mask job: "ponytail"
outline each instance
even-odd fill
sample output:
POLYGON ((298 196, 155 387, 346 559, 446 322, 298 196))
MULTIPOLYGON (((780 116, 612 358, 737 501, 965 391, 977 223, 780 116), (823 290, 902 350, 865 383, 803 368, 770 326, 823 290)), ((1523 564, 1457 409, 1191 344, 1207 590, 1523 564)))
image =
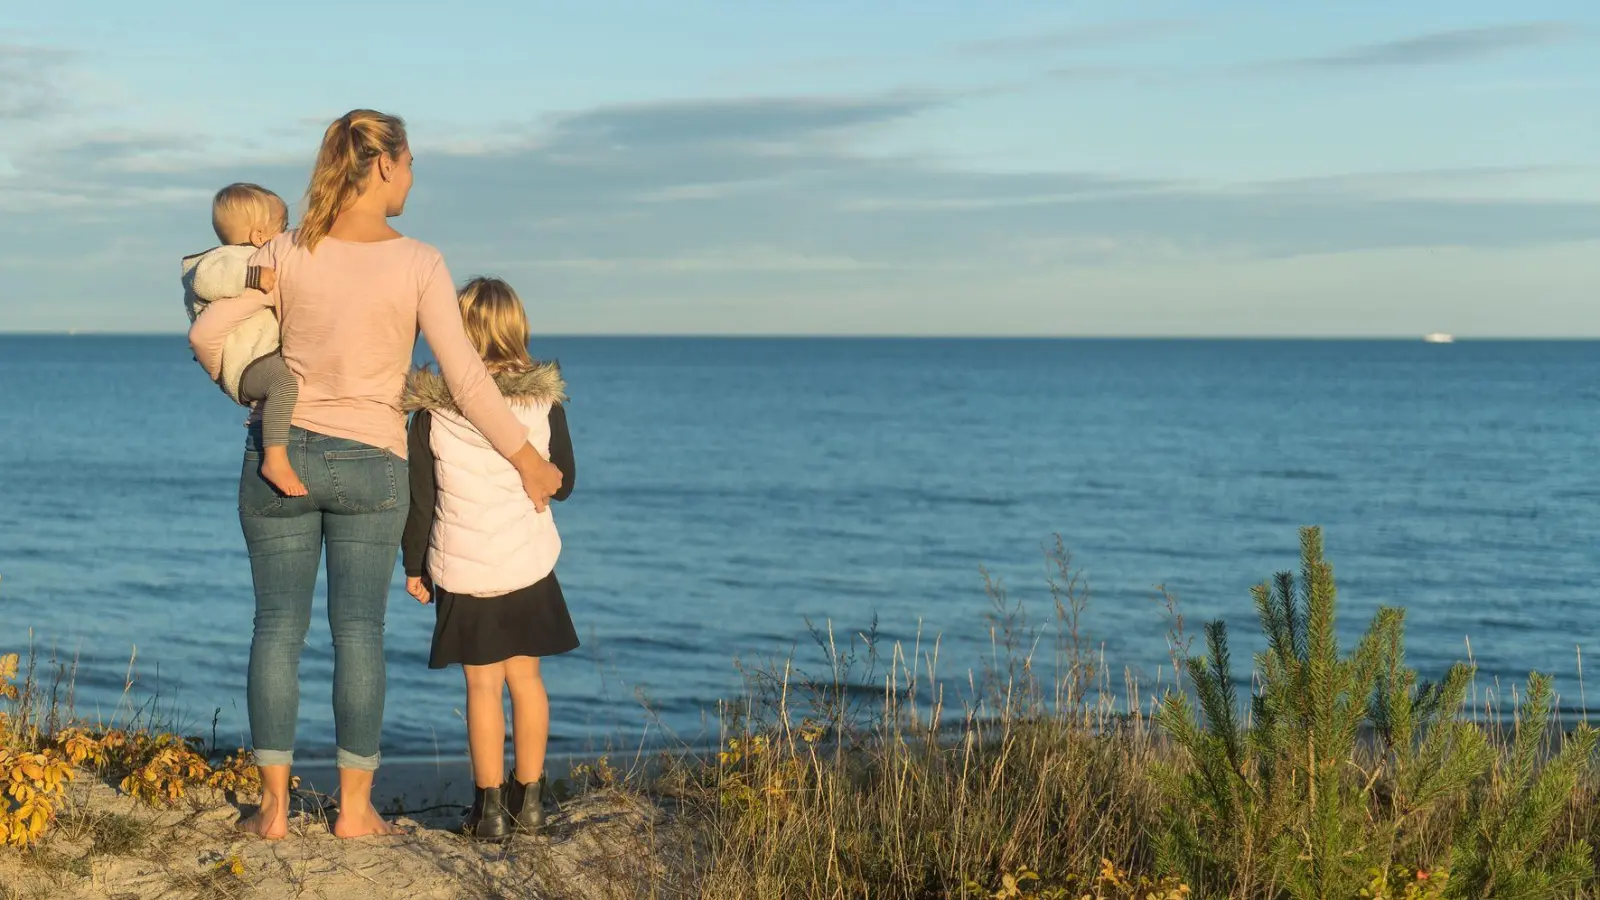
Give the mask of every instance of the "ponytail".
POLYGON ((328 234, 339 214, 360 196, 370 175, 372 164, 380 155, 397 160, 407 145, 404 121, 399 118, 370 110, 361 109, 351 111, 329 125, 323 137, 305 199, 305 210, 298 229, 297 241, 310 252, 328 234))

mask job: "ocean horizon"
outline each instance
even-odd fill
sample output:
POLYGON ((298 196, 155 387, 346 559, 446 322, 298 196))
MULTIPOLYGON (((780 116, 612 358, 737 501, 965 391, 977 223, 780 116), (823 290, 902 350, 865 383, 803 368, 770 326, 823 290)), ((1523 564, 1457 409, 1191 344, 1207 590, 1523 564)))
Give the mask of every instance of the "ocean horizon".
MULTIPOLYGON (((1351 642, 1382 603, 1408 607, 1408 658, 1427 677, 1472 654, 1484 690, 1508 691, 1535 668, 1553 673, 1569 710, 1582 704, 1576 656, 1590 632, 1600 494, 1591 463, 1600 438, 1600 341, 1466 338, 1444 348, 1413 338, 896 338, 779 336, 538 336, 534 354, 561 360, 574 396, 569 410, 579 471, 577 491, 555 514, 566 545, 559 568, 583 647, 545 667, 552 698, 552 751, 715 739, 719 701, 739 695, 744 666, 793 657, 803 673, 826 671, 809 630, 829 623, 845 642, 876 629, 881 648, 939 645, 938 676, 956 703, 993 650, 982 572, 998 577, 1040 626, 1050 619, 1044 548, 1059 534, 1092 590, 1084 630, 1108 665, 1154 686, 1170 666, 1157 585, 1178 597, 1192 636, 1212 617, 1231 624, 1240 658, 1255 648, 1250 586, 1298 564, 1296 527, 1322 524, 1341 587, 1341 637, 1351 642)), ((91 716, 149 702, 207 734, 215 713, 221 743, 245 745, 244 679, 252 610, 248 565, 234 510, 244 415, 205 380, 179 334, 49 336, 0 334, 0 381, 23 388, 0 395, 0 469, 12 484, 0 518, 0 652, 38 648, 78 662, 77 707, 91 716), (132 689, 123 679, 136 647, 132 689)), ((405 596, 397 572, 388 617, 389 695, 383 752, 396 758, 458 753, 464 744, 459 673, 425 668, 432 613, 405 596)), ((330 653, 320 594, 302 666, 301 754, 331 754, 330 653)))

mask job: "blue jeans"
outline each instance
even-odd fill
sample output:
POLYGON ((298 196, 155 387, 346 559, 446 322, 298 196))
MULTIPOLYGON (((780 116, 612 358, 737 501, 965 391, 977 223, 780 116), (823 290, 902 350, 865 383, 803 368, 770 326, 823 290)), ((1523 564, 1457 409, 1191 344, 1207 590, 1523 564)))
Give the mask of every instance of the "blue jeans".
POLYGON ((383 636, 386 606, 409 503, 406 461, 386 450, 293 428, 288 446, 291 463, 310 493, 305 497, 285 498, 260 476, 260 430, 253 430, 245 454, 239 489, 240 520, 251 560, 256 606, 248 676, 248 711, 257 765, 292 764, 299 703, 298 663, 309 625, 314 591, 324 543, 327 549, 328 616, 334 648, 333 705, 339 767, 368 770, 378 768, 386 681, 383 636))

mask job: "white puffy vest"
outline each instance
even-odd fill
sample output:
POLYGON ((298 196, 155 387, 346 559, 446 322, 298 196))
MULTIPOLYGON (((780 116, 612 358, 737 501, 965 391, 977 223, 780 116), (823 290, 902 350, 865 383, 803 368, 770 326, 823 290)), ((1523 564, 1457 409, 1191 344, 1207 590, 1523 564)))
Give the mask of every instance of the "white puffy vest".
MULTIPOLYGON (((430 442, 435 457, 436 505, 427 561, 433 583, 453 593, 484 597, 496 596, 533 585, 553 572, 562 546, 551 511, 538 512, 524 490, 518 473, 459 412, 433 409, 430 442)), ((530 444, 548 458, 550 438, 548 417, 552 403, 508 396, 514 412, 527 427, 530 444)))
MULTIPOLYGON (((182 262, 185 303, 191 323, 213 301, 243 293, 249 259, 257 249, 251 246, 224 245, 198 255, 184 258, 182 262)), ((280 328, 277 316, 272 309, 262 309, 248 317, 228 334, 222 348, 220 370, 216 381, 226 394, 237 403, 250 405, 238 397, 244 372, 255 360, 277 351, 280 345, 280 328)))

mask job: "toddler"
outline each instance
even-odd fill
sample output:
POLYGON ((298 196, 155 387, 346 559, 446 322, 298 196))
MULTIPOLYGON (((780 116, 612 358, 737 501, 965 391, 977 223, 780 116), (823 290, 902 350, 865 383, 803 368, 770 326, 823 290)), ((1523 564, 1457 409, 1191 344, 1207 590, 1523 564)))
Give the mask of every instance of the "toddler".
MULTIPOLYGON (((254 184, 238 183, 222 188, 212 200, 212 224, 221 246, 182 259, 185 304, 191 323, 214 301, 239 295, 249 288, 271 293, 275 286, 274 270, 248 265, 255 251, 287 228, 287 205, 274 193, 254 184)), ((243 405, 259 405, 263 447, 262 476, 285 496, 303 496, 308 492, 292 467, 287 450, 291 419, 298 396, 298 384, 279 351, 279 323, 272 309, 263 309, 241 323, 228 337, 224 345, 218 384, 230 398, 243 405)))

